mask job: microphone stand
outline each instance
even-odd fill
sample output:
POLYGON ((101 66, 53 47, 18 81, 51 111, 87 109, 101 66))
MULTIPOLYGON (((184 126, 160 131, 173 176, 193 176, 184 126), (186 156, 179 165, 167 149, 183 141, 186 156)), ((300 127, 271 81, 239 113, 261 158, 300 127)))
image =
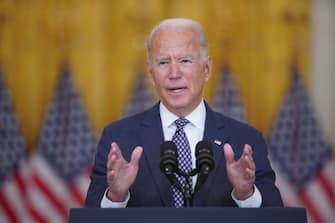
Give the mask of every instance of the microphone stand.
POLYGON ((176 188, 183 194, 184 200, 184 207, 192 207, 193 205, 193 197, 195 193, 194 192, 191 185, 190 178, 192 176, 193 176, 198 173, 198 171, 197 169, 193 169, 190 173, 186 173, 183 171, 179 169, 175 172, 180 176, 181 176, 185 178, 185 184, 181 191, 180 188, 182 187, 176 188))
POLYGON ((187 173, 178 168, 178 160, 177 148, 175 144, 171 141, 165 141, 161 146, 160 170, 166 175, 172 186, 179 190, 183 194, 184 202, 184 207, 192 207, 194 194, 197 192, 208 176, 210 171, 214 168, 214 163, 212 151, 210 143, 206 141, 202 141, 197 144, 196 149, 196 168, 187 173), (197 182, 194 182, 194 191, 190 181, 190 177, 195 175, 199 174, 197 182), (183 187, 177 179, 175 174, 185 179, 185 184, 183 187))

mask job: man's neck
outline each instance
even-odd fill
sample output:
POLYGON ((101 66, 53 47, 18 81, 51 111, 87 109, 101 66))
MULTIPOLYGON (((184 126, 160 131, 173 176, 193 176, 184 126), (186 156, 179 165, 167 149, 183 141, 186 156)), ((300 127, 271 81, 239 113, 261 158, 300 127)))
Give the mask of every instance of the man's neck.
POLYGON ((165 107, 164 108, 178 117, 183 118, 184 118, 190 114, 197 109, 200 105, 200 104, 204 103, 204 101, 202 98, 197 105, 192 108, 187 109, 183 108, 177 109, 171 109, 167 106, 161 101, 160 102, 161 105, 165 107))

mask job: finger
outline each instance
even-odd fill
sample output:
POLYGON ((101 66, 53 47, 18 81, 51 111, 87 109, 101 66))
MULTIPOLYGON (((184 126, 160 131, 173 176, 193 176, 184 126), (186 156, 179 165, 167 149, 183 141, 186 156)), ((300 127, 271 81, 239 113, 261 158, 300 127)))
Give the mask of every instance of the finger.
POLYGON ((244 146, 243 153, 244 157, 245 155, 249 156, 252 156, 253 150, 252 152, 252 148, 249 144, 245 144, 244 146))
POLYGON ((132 153, 131 157, 131 161, 129 162, 133 165, 138 165, 138 163, 143 151, 143 148, 141 146, 137 146, 132 153))
POLYGON ((123 158, 121 151, 117 143, 116 142, 112 142, 111 146, 111 150, 112 154, 115 154, 116 156, 116 158, 123 158))
POLYGON ((117 143, 113 142, 112 142, 110 151, 108 157, 108 159, 111 159, 112 156, 115 156, 116 160, 121 159, 119 160, 124 160, 123 156, 119 147, 117 143))
POLYGON ((247 156, 247 158, 248 168, 249 168, 254 171, 255 171, 256 167, 255 163, 252 156, 247 156))
POLYGON ((116 157, 116 155, 112 153, 110 153, 108 158, 107 165, 107 171, 109 171, 113 169, 115 169, 116 157))
POLYGON ((107 181, 110 182, 114 180, 116 174, 114 170, 109 170, 107 173, 107 181))
POLYGON ((116 175, 115 168, 114 170, 114 165, 113 165, 115 162, 115 155, 112 155, 110 159, 108 159, 107 166, 107 182, 111 182, 115 179, 116 175))
POLYGON ((246 144, 244 147, 243 154, 242 153, 243 161, 244 165, 249 168, 253 170, 255 169, 255 164, 253 159, 253 155, 251 154, 253 154, 252 147, 250 145, 246 144))
POLYGON ((116 150, 113 145, 113 142, 110 146, 110 150, 108 154, 108 160, 110 160, 112 156, 116 154, 116 150))
POLYGON ((234 158, 234 153, 230 144, 226 143, 224 146, 224 153, 227 164, 227 165, 233 163, 235 161, 234 158))
POLYGON ((246 164, 245 170, 246 178, 253 181, 254 183, 255 179, 255 164, 253 158, 253 152, 252 148, 249 144, 245 144, 243 153, 245 166, 246 164))
POLYGON ((107 168, 108 171, 113 170, 117 170, 120 165, 122 164, 123 160, 124 160, 121 152, 117 143, 113 142, 111 145, 111 149, 108 156, 107 166, 108 170, 107 168))
POLYGON ((255 179, 255 171, 249 168, 246 168, 246 175, 247 179, 254 181, 255 179))

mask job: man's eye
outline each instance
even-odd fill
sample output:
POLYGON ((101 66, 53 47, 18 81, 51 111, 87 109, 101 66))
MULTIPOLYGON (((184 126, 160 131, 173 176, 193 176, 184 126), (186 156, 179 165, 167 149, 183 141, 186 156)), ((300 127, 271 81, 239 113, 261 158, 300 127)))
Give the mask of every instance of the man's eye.
POLYGON ((179 62, 184 63, 190 63, 193 62, 189 59, 183 59, 179 62))
POLYGON ((159 61, 158 63, 160 66, 168 64, 168 61, 159 61))

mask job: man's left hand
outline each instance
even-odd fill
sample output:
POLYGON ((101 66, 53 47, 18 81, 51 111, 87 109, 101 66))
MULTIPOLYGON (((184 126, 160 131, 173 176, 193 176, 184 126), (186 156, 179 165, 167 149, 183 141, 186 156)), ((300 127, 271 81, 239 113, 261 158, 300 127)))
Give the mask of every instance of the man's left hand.
POLYGON ((252 154, 252 150, 251 146, 247 144, 244 146, 243 153, 239 160, 235 160, 234 156, 234 152, 230 144, 224 144, 224 152, 226 160, 226 166, 228 178, 234 189, 234 196, 240 200, 244 200, 250 197, 254 193, 255 173, 255 164, 253 160, 252 154))

